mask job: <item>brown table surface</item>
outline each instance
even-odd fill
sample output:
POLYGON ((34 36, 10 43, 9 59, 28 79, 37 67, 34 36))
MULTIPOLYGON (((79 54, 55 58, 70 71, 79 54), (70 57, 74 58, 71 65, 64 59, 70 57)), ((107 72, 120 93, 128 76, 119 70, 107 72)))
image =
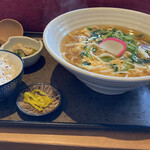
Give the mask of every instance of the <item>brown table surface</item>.
MULTIPOLYGON (((51 149, 59 150, 64 149, 72 150, 73 149, 115 149, 150 149, 150 135, 148 129, 144 130, 124 129, 105 128, 99 129, 93 129, 65 128, 46 127, 32 126, 13 126, 10 124, 6 126, 0 124, 0 149, 16 149, 14 150, 40 149, 44 150, 51 149)), ((64 81, 61 81, 59 73, 63 70, 65 74, 71 77, 66 85, 70 85, 71 81, 77 82, 81 82, 76 79, 74 80, 74 76, 69 73, 52 58, 44 48, 42 52, 42 55, 39 61, 32 67, 25 69, 23 80, 23 84, 30 84, 40 82, 44 82, 51 83, 53 80, 54 87, 57 82, 56 87, 64 89, 64 93, 66 94, 65 87, 58 85, 58 80, 62 85, 64 81)), ((86 114, 77 117, 82 119, 76 120, 77 118, 72 115, 73 112, 69 110, 68 112, 61 112, 60 116, 55 118, 53 122, 70 122, 75 123, 78 121, 81 123, 88 123, 91 121, 100 121, 96 118, 89 121, 83 119, 86 118, 86 114), (71 114, 72 116, 75 118, 71 118, 71 114), (69 117, 67 113, 70 115, 69 117)), ((5 120, 14 121, 14 120, 21 121, 25 119, 20 117, 19 117, 17 111, 16 113, 12 108, 12 112, 5 112, 9 113, 5 116, 0 110, 1 120, 5 120)), ((90 90, 91 93, 92 91, 81 83, 76 83, 81 85, 81 89, 90 90)), ((112 121, 118 121, 113 119, 111 120, 99 120, 108 123, 112 121)), ((149 123, 149 120, 147 120, 141 125, 145 125, 149 123)), ((78 95, 74 95, 75 98, 78 98, 78 95)), ((74 91, 73 93, 75 94, 79 93, 74 91)), ((103 99, 106 96, 101 95, 103 99)), ((116 106, 118 102, 114 101, 116 106)), ((11 106, 7 107, 11 110, 11 106)), ((134 112, 130 117, 133 117, 134 112)), ((148 111, 145 113, 147 117, 147 115, 148 111)), ((107 118, 107 115, 103 118, 107 118)), ((135 124, 132 121, 131 124, 135 124)), ((139 118, 140 121, 136 123, 141 123, 139 118)), ((134 93, 138 91, 133 91, 134 93)), ((4 109, 1 107, 2 111, 4 109)), ((70 103, 67 104, 70 106, 70 103)), ((91 94, 95 94, 95 92, 91 94)), ((97 95, 95 95, 96 99, 97 95)), ((122 121, 120 124, 124 122, 122 121)))
POLYGON ((64 129, 44 128, 40 128, 14 127, 0 127, 0 149, 6 149, 25 150, 30 149, 45 150, 50 149, 59 150, 66 149, 64 150, 87 149, 138 149, 147 150, 145 149, 150 149, 150 135, 148 132, 144 132, 124 131, 126 132, 120 131, 115 130, 117 131, 90 130, 68 129, 64 129))

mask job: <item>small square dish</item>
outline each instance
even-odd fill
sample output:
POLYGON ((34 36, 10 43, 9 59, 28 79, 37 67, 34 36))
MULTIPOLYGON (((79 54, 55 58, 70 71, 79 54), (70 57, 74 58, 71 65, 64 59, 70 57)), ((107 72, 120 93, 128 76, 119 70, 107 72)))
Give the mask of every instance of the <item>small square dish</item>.
POLYGON ((17 106, 21 112, 27 115, 32 116, 42 116, 47 115, 53 112, 60 106, 61 102, 61 97, 59 92, 53 87, 50 84, 46 83, 36 83, 38 84, 33 84, 28 86, 23 90, 20 93, 18 97, 16 102, 17 106))

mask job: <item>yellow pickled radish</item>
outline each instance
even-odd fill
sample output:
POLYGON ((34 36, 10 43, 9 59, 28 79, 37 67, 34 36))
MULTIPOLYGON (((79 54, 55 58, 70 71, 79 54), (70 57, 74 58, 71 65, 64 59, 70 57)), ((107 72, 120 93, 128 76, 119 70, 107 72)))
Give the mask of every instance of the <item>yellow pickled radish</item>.
POLYGON ((53 98, 49 98, 47 94, 42 91, 38 89, 34 89, 33 91, 29 92, 25 92, 24 95, 24 102, 28 103, 33 106, 33 107, 39 111, 42 111, 44 107, 45 108, 46 107, 53 102, 53 98))

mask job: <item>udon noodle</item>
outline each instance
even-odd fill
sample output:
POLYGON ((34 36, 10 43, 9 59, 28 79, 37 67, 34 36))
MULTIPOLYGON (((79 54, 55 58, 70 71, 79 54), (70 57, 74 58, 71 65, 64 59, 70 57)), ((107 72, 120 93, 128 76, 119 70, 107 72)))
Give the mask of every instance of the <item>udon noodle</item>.
POLYGON ((150 37, 147 35, 138 31, 128 28, 124 27, 107 25, 103 26, 102 25, 100 26, 91 26, 78 29, 66 35, 62 41, 61 46, 61 53, 64 59, 70 63, 85 70, 100 74, 111 76, 124 77, 135 77, 146 76, 150 75, 150 37), (119 39, 125 42, 126 44, 126 51, 119 57, 116 56, 101 48, 100 48, 99 44, 100 42, 109 37, 114 37, 119 39))

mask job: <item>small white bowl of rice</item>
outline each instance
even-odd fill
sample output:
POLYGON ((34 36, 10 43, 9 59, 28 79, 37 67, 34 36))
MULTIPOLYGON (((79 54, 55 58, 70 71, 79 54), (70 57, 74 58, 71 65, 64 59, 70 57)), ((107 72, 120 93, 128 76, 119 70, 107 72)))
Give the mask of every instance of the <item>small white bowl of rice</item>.
POLYGON ((9 51, 4 50, 0 50, 0 100, 2 100, 6 98, 12 94, 14 90, 15 90, 17 86, 20 82, 23 74, 24 64, 23 59, 22 61, 21 57, 20 57, 13 53, 9 51))
POLYGON ((105 7, 100 7, 98 8, 91 8, 81 9, 69 12, 61 15, 56 18, 49 23, 44 30, 43 39, 46 48, 49 53, 53 58, 77 77, 81 81, 94 91, 105 94, 112 95, 121 94, 128 91, 133 90, 142 86, 150 84, 150 19, 150 15, 141 12, 125 9, 105 7), (105 51, 104 49, 100 49, 99 44, 100 42, 109 37, 114 37, 120 39, 125 42, 127 46, 125 52, 121 56, 117 57, 110 53, 105 51))

